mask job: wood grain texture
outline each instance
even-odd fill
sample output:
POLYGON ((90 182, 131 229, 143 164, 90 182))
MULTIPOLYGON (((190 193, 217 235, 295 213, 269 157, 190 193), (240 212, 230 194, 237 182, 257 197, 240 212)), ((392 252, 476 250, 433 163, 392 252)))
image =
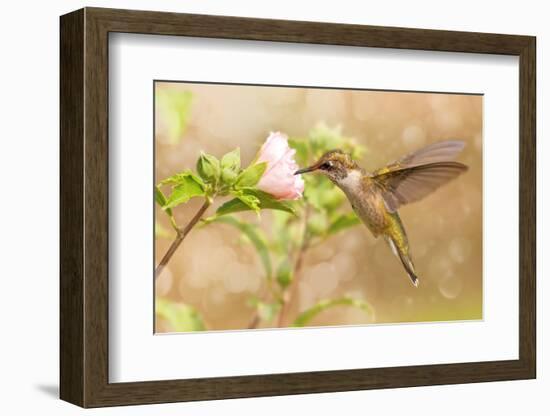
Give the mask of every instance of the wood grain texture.
POLYGON ((520 358, 532 378, 536 378, 536 41, 534 37, 523 50, 520 55, 520 100, 519 104, 520 124, 520 141, 519 145, 520 167, 519 194, 520 198, 519 215, 519 236, 520 240, 519 249, 519 304, 520 308, 519 327, 520 346, 519 346, 520 358))
POLYGON ((107 406, 357 390, 534 378, 536 373, 535 294, 536 195, 535 190, 535 37, 351 25, 106 9, 87 8, 62 16, 61 21, 61 303, 61 398, 84 407, 107 406), (520 57, 520 268, 519 273, 520 339, 518 360, 351 370, 127 383, 109 383, 108 378, 108 38, 108 32, 118 32, 301 43, 514 55, 520 57))
POLYGON ((83 217, 84 213, 82 208, 84 192, 83 179, 84 95, 84 80, 83 76, 84 60, 84 12, 80 10, 61 19, 60 26, 60 188, 60 365, 60 398, 82 406, 84 403, 83 380, 85 369, 82 353, 84 342, 84 320, 83 307, 84 301, 83 274, 84 238, 83 217))
POLYGON ((84 158, 85 163, 84 178, 85 193, 84 198, 84 228, 85 232, 84 281, 85 298, 84 309, 85 316, 84 327, 85 336, 84 357, 86 368, 84 380, 85 407, 98 400, 108 380, 108 218, 108 64, 108 32, 102 28, 102 23, 85 9, 85 49, 84 53, 86 65, 84 69, 85 89, 84 97, 85 101, 84 158))

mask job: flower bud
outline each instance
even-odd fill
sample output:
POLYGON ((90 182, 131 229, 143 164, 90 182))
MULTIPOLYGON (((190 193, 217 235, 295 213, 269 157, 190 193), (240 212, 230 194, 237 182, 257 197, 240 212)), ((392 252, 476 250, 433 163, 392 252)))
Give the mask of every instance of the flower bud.
POLYGON ((202 179, 207 183, 218 182, 220 175, 220 164, 217 158, 211 155, 202 152, 197 162, 197 171, 202 179))
POLYGON ((236 180, 238 176, 240 168, 240 149, 236 147, 236 149, 224 155, 221 160, 221 178, 223 183, 227 185, 233 184, 236 180))

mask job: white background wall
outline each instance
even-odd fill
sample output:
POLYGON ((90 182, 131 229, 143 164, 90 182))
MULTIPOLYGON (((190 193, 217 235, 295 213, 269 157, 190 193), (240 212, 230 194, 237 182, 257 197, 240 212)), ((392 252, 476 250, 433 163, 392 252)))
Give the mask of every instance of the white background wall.
POLYGON ((538 225, 538 380, 524 381, 281 397, 91 410, 87 414, 175 414, 179 415, 242 414, 332 414, 336 413, 433 415, 496 414, 550 414, 550 365, 544 350, 549 333, 542 330, 549 313, 543 303, 549 296, 550 285, 545 284, 543 243, 550 232, 549 222, 543 221, 542 212, 548 205, 548 189, 542 190, 549 174, 544 164, 550 161, 550 146, 545 141, 542 126, 550 91, 548 83, 550 29, 545 1, 406 1, 355 1, 351 0, 300 2, 296 0, 258 1, 233 0, 224 2, 209 0, 72 1, 57 0, 45 2, 4 2, 0 18, 1 41, 0 88, 0 158, 2 201, 0 210, 1 274, 0 317, 2 324, 0 351, 0 408, 3 414, 45 414, 68 415, 84 411, 58 400, 58 124, 58 66, 59 54, 58 16, 83 6, 96 6, 303 20, 536 35, 538 44, 538 225))

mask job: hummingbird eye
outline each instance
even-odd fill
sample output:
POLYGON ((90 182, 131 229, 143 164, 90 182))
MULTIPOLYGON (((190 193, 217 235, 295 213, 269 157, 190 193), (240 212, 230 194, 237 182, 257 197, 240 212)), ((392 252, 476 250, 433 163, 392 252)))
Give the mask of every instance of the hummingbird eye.
POLYGON ((333 162, 331 161, 326 161, 328 162, 324 162, 320 167, 320 169, 325 170, 331 170, 333 167, 333 162))

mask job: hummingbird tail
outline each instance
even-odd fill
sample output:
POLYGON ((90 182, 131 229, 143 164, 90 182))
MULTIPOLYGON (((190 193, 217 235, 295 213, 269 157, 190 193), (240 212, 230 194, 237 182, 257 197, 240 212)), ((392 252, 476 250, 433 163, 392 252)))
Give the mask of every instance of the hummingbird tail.
POLYGON ((388 237, 387 240, 391 248, 394 253, 401 261, 403 266, 412 282, 415 287, 418 287, 419 281, 418 277, 416 274, 414 266, 412 260, 406 251, 402 249, 392 237, 388 237))

